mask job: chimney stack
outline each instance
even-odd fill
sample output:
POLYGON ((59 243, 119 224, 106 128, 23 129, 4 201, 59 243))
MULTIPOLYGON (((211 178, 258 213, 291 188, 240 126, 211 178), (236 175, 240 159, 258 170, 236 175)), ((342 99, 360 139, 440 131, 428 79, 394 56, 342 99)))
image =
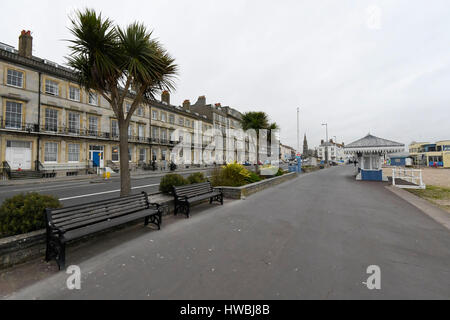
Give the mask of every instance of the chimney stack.
POLYGON ((196 104, 197 105, 201 106, 205 106, 206 104, 206 97, 204 96, 200 96, 197 101, 196 104))
POLYGON ((32 58, 32 41, 33 39, 29 30, 28 31, 22 30, 21 34, 19 37, 19 44, 18 49, 19 47, 19 55, 24 57, 31 58, 32 58))
POLYGON ((321 145, 323 145, 324 144, 324 140, 322 139, 321 141, 321 145))
POLYGON ((190 102, 189 100, 185 100, 183 103, 183 107, 185 110, 189 110, 190 112, 190 102))
POLYGON ((170 105, 170 93, 166 90, 164 90, 161 95, 161 101, 164 103, 168 105, 170 105))

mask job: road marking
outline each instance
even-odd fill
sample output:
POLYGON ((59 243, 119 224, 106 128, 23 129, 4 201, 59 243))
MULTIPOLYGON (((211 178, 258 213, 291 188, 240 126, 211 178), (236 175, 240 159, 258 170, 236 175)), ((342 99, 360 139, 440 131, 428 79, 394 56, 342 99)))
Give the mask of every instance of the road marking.
POLYGON ((56 184, 48 186, 41 187, 40 189, 36 189, 35 187, 31 188, 27 187, 19 189, 8 190, 0 191, 0 194, 15 192, 19 192, 38 191, 47 191, 64 189, 80 187, 84 185, 88 185, 91 183, 89 182, 80 182, 82 183, 62 184, 56 184))
MULTIPOLYGON (((112 193, 120 192, 120 189, 116 189, 118 190, 114 190, 101 192, 89 194, 76 196, 72 197, 65 198, 61 198, 58 200, 63 201, 70 200, 79 198, 88 197, 105 194, 112 193)), ((134 187, 131 188, 132 190, 137 189, 151 187, 155 186, 159 186, 159 184, 149 184, 151 185, 147 185, 134 187)))

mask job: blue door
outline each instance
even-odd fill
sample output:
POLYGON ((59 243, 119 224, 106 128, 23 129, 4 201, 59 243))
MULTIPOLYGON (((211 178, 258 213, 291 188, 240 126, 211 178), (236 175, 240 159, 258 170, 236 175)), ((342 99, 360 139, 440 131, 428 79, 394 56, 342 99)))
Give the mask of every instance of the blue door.
POLYGON ((100 154, 102 153, 98 152, 93 152, 93 166, 96 167, 100 167, 100 154))

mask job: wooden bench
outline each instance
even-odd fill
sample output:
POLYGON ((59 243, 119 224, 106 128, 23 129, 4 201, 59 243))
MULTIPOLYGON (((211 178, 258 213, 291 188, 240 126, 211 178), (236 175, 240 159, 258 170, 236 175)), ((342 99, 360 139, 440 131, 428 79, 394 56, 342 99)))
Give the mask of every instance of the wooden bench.
POLYGON ((160 230, 162 219, 162 209, 160 205, 149 202, 147 193, 143 192, 139 194, 133 195, 85 204, 72 206, 58 209, 46 209, 46 262, 55 258, 60 270, 65 268, 65 247, 67 242, 76 239, 113 227, 118 226, 139 219, 143 218, 146 226, 150 223, 156 225, 160 230))
POLYGON ((173 190, 174 198, 174 210, 175 216, 179 211, 185 214, 187 218, 189 218, 190 208, 191 203, 209 199, 211 204, 214 201, 220 202, 223 206, 223 194, 222 190, 213 188, 210 182, 204 182, 206 183, 201 183, 179 186, 174 186, 173 190))

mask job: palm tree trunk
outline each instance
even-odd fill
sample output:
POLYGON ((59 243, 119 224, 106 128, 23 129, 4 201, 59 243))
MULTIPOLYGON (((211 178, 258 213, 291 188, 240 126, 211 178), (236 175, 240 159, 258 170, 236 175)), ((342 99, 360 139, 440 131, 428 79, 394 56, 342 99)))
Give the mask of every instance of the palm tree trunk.
POLYGON ((121 191, 120 195, 125 196, 129 195, 131 191, 131 183, 129 167, 128 146, 128 127, 125 120, 119 120, 119 137, 120 141, 119 146, 120 146, 119 150, 120 160, 120 175, 121 191))

